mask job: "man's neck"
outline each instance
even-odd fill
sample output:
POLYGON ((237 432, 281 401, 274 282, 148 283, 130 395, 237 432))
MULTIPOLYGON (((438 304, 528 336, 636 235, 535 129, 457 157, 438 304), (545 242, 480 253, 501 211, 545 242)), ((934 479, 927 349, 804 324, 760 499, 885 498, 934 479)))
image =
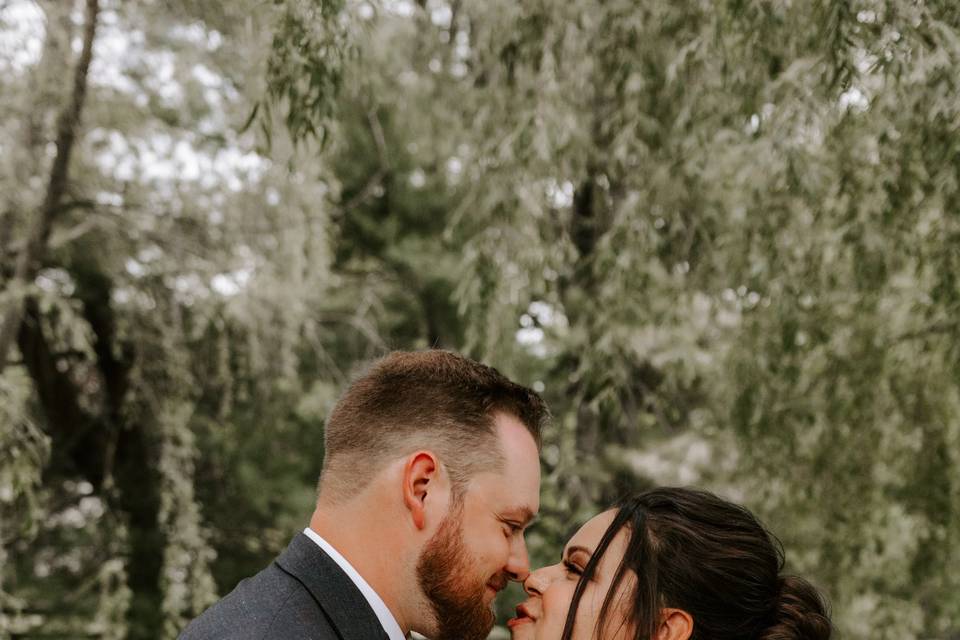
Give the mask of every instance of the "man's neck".
POLYGON ((372 588, 387 607, 405 635, 410 631, 409 618, 404 611, 402 589, 407 572, 406 559, 396 537, 384 536, 380 533, 386 529, 378 523, 370 521, 368 508, 362 514, 353 509, 320 505, 314 513, 310 522, 310 528, 334 548, 372 588))

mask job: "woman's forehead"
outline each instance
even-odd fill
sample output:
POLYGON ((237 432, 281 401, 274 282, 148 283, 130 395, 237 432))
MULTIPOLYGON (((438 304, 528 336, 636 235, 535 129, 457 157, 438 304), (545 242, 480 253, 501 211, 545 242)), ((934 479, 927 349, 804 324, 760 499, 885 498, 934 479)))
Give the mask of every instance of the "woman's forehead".
POLYGON ((607 529, 613 521, 617 510, 611 509, 595 516, 581 527, 571 538, 566 546, 570 547, 577 546, 592 550, 596 548, 607 529))

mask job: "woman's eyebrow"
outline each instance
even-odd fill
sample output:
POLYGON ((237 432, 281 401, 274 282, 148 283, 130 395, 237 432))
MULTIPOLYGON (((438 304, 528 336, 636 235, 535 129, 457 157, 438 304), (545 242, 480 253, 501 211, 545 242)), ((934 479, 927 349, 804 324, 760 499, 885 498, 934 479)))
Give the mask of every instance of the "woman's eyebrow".
POLYGON ((586 555, 588 560, 589 560, 592 555, 592 551, 591 550, 579 545, 568 546, 562 553, 561 558, 562 559, 565 557, 569 558, 573 554, 578 552, 586 555))

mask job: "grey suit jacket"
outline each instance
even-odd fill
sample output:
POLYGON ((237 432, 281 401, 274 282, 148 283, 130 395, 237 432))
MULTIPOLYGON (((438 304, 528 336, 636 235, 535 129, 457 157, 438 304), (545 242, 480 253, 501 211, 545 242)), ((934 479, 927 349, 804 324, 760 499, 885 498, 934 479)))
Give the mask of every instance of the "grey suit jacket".
POLYGON ((189 624, 178 640, 268 640, 272 639, 311 640, 389 640, 387 635, 370 605, 353 582, 327 554, 304 534, 300 532, 277 559, 258 574, 240 582, 234 590, 189 624))

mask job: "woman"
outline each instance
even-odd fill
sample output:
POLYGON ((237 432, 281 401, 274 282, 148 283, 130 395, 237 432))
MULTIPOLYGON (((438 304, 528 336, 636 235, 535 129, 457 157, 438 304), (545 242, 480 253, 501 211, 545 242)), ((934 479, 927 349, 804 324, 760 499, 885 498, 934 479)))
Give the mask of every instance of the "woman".
POLYGON ((782 575, 783 553, 778 541, 745 509, 703 491, 676 488, 659 488, 626 499, 590 520, 569 541, 558 564, 534 571, 523 584, 530 598, 517 607, 517 617, 508 622, 513 640, 585 640, 589 639, 684 640, 726 640, 739 639, 776 640, 828 640, 832 627, 822 598, 814 587, 800 577, 782 575))

